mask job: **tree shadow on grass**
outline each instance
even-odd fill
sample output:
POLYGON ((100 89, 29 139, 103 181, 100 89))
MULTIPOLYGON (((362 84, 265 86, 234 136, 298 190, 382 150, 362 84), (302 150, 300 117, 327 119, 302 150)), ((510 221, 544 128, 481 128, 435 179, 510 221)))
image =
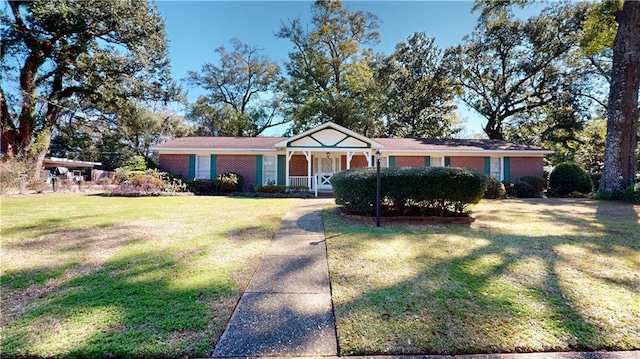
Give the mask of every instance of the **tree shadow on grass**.
MULTIPOLYGON (((125 357, 153 357, 204 356, 209 354, 214 340, 219 336, 224 328, 223 321, 215 320, 216 317, 229 318, 233 306, 227 301, 237 295, 237 285, 233 280, 216 277, 206 281, 191 280, 182 273, 182 278, 174 274, 188 272, 187 263, 177 263, 169 251, 157 251, 118 256, 86 273, 70 278, 42 297, 14 304, 27 307, 3 328, 5 333, 2 341, 3 357, 83 357, 102 358, 125 357)), ((25 272, 13 275, 31 275, 25 272)))
MULTIPOLYGON (((551 210, 546 206, 539 208, 542 220, 562 226, 595 229, 586 233, 556 234, 513 233, 506 227, 484 223, 505 220, 498 207, 495 213, 480 213, 478 224, 471 228, 453 227, 425 229, 423 237, 411 237, 425 244, 421 253, 410 259, 417 273, 391 285, 373 287, 342 303, 340 293, 334 301, 342 354, 445 354, 584 350, 627 350, 640 348, 639 327, 631 318, 637 317, 640 298, 637 275, 640 271, 638 260, 638 232, 630 232, 623 236, 611 236, 607 231, 622 224, 637 223, 637 208, 620 209, 606 215, 597 215, 594 202, 551 201, 551 210), (453 235, 467 239, 466 248, 456 251, 455 246, 465 246, 465 242, 448 242, 442 236, 453 235), (608 302, 611 291, 617 292, 622 298, 608 302), (586 214, 569 216, 571 207, 586 214), (628 303, 632 308, 617 308, 615 304, 628 303), (611 267, 611 272, 603 269, 607 264, 611 267)), ((328 240, 329 254, 344 259, 339 253, 358 253, 363 247, 338 236, 328 240)), ((366 278, 353 277, 348 278, 332 273, 332 286, 351 289, 366 278)), ((334 212, 328 214, 328 231, 339 233, 344 224, 334 212)), ((523 215, 518 208, 510 208, 514 212, 506 219, 515 220, 523 215)), ((393 241, 383 234, 378 240, 393 241)), ((374 271, 386 266, 381 262, 374 271)))

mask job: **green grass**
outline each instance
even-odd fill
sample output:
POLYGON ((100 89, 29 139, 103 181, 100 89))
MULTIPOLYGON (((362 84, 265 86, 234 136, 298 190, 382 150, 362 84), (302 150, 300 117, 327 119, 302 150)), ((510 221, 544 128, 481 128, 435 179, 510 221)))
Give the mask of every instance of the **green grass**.
POLYGON ((383 229, 342 217, 335 206, 324 207, 330 272, 341 355, 398 354, 441 354, 586 350, 638 350, 640 344, 640 206, 587 200, 537 199, 531 200, 483 201, 472 208, 478 220, 470 226, 453 225, 439 226, 383 225, 383 229))
POLYGON ((292 199, 261 199, 204 197, 122 198, 68 194, 2 198, 1 251, 2 318, 1 351, 3 357, 29 356, 48 357, 151 357, 209 356, 227 321, 285 213, 298 200, 292 199))

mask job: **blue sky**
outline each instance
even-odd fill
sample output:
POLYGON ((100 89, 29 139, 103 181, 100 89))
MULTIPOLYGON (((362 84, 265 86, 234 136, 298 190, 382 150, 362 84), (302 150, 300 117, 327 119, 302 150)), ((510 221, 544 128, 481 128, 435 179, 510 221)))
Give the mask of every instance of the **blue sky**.
MULTIPOLYGON (((200 71, 202 65, 208 62, 216 63, 218 58, 214 50, 220 46, 228 46, 231 38, 237 38, 246 44, 264 49, 264 53, 272 60, 282 63, 288 59, 288 52, 293 50, 292 43, 285 39, 278 39, 274 35, 284 20, 300 18, 305 25, 310 23, 312 1, 264 1, 158 1, 158 7, 166 23, 173 77, 178 81, 186 77, 188 71, 200 71)), ((435 37, 437 45, 443 49, 449 46, 459 44, 464 36, 471 33, 478 17, 471 13, 472 1, 344 1, 344 5, 351 10, 366 10, 379 16, 381 42, 373 49, 377 52, 391 53, 398 42, 405 40, 415 32, 424 31, 429 37, 435 37)), ((460 106, 460 116, 466 120, 466 137, 482 132, 481 127, 483 120, 471 110, 460 106)), ((199 89, 181 82, 184 89, 188 91, 188 98, 192 103, 203 91, 199 89)), ((284 129, 280 128, 266 133, 266 135, 281 135, 284 129)))

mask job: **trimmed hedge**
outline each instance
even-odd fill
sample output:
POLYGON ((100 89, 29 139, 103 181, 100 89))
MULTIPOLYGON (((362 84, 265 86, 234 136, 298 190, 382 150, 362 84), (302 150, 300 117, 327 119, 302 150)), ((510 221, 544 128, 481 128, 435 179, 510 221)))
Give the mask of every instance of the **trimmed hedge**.
POLYGON ((194 179, 193 181, 187 182, 187 188, 192 192, 197 195, 204 195, 215 194, 216 192, 215 180, 199 179, 194 179))
POLYGON ((569 162, 563 162, 556 166, 551 173, 549 177, 549 194, 557 196, 566 196, 574 193, 587 194, 593 191, 593 183, 590 177, 578 164, 569 162))
MULTIPOLYGON (((430 167, 410 168, 381 168, 381 185, 382 209, 385 215, 429 215, 442 216, 463 215, 468 204, 477 203, 484 197, 487 185, 487 176, 477 171, 461 168, 439 167, 430 167)), ((336 203, 342 206, 348 213, 371 216, 375 214, 376 184, 376 170, 372 168, 357 168, 340 172, 331 177, 330 181, 333 187, 336 203)))

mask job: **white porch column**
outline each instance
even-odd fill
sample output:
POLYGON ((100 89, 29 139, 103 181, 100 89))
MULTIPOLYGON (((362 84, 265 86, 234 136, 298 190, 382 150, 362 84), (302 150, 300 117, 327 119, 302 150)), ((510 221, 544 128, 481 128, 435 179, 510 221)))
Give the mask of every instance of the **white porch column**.
POLYGON ((285 183, 287 187, 290 186, 290 160, 292 157, 295 151, 289 151, 287 148, 286 157, 286 168, 285 179, 285 183))
POLYGON ((311 180, 312 173, 311 172, 311 152, 310 150, 308 151, 303 151, 308 163, 308 170, 307 183, 309 191, 312 187, 311 186, 312 181, 311 180))
POLYGON ((370 167, 375 167, 374 158, 372 157, 371 150, 367 150, 369 151, 363 151, 363 154, 368 158, 370 165, 370 167))
POLYGON ((346 169, 350 169, 350 164, 353 157, 355 153, 355 152, 352 151, 348 151, 347 154, 347 158, 346 169))

